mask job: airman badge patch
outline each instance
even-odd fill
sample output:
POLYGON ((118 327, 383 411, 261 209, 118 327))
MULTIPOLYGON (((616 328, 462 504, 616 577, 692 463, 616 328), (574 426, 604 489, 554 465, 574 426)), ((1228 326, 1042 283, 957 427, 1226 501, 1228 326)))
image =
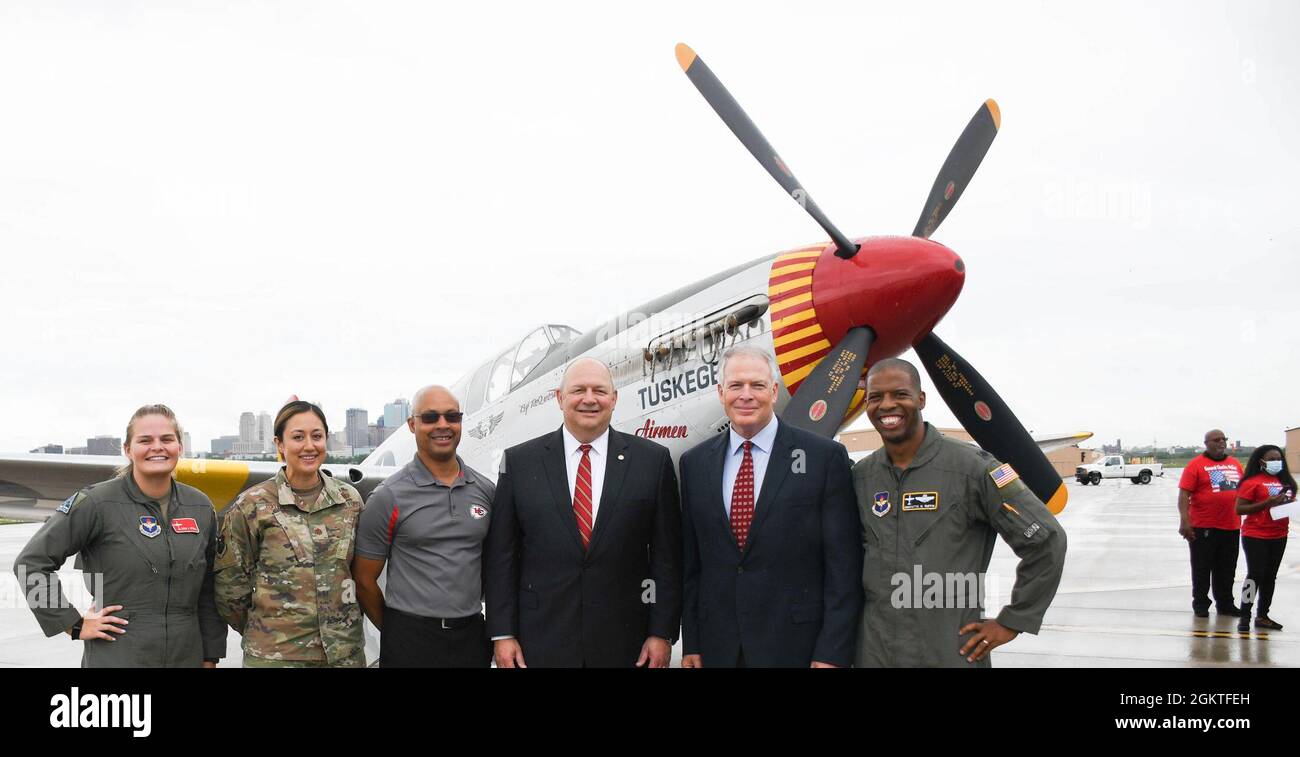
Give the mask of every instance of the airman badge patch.
POLYGON ((999 489, 1003 488, 1019 478, 1018 473, 1008 464, 1004 463, 988 473, 999 489))
POLYGON ((139 516, 140 524, 139 529, 140 533, 149 538, 156 538, 161 532, 161 527, 158 522, 156 517, 152 516, 139 516))
POLYGON ((902 501, 901 510, 905 512, 910 511, 937 511, 939 508, 939 496, 938 492, 907 492, 902 495, 902 501))
POLYGON ((873 504, 871 508, 873 514, 878 517, 882 517, 890 511, 891 505, 888 492, 883 491, 875 493, 873 504))
POLYGON ((57 512, 68 514, 79 492, 68 497, 57 509, 57 512))

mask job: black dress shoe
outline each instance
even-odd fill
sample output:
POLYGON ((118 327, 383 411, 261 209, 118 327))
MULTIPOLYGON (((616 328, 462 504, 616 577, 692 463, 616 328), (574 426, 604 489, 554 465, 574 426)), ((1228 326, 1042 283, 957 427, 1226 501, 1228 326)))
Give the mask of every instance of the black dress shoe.
POLYGON ((1227 608, 1220 608, 1216 609, 1216 612, 1221 615, 1232 617, 1242 617, 1242 611, 1237 607, 1231 606, 1227 608))
POLYGON ((1250 633, 1250 618, 1242 615, 1237 625, 1237 631, 1241 633, 1250 633))
POLYGON ((1279 631, 1283 629, 1283 625, 1272 620, 1266 616, 1261 616, 1256 618, 1254 624, 1256 628, 1260 628, 1279 631))
POLYGON ((1196 617, 1201 618, 1209 618, 1209 613, 1208 609, 1194 609, 1194 613, 1196 617))

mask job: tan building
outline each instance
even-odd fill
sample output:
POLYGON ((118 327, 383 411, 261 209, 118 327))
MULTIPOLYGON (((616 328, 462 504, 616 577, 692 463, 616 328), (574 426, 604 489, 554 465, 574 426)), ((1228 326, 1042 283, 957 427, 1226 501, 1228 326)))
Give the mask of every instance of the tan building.
POLYGON ((1284 452, 1287 465, 1293 476, 1300 472, 1300 427, 1296 427, 1285 430, 1285 447, 1284 452))
MULTIPOLYGON (((1078 465, 1096 460, 1102 455, 1096 450, 1079 448, 1076 444, 1046 453, 1047 458, 1062 477, 1072 477, 1078 465)), ((841 433, 837 438, 846 448, 855 460, 879 448, 881 444, 879 433, 873 429, 841 433)), ((939 431, 945 436, 969 442, 974 440, 966 430, 959 428, 940 428, 939 431)), ((1296 429, 1297 441, 1300 442, 1300 429, 1296 429)))

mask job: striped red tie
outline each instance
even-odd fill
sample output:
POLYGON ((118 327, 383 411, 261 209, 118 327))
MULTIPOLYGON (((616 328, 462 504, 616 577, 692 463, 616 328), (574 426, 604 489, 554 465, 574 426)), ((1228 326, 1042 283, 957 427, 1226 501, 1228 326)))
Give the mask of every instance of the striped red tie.
POLYGON ((588 548, 591 537, 593 524, 592 509, 592 492, 591 463, 589 453, 592 448, 590 444, 582 444, 579 448, 582 452, 582 457, 578 469, 573 499, 574 509, 584 551, 588 548))
POLYGON ((747 440, 742 443, 744 456, 733 486, 730 516, 730 523, 739 548, 744 550, 754 513, 754 477, 753 460, 751 452, 752 442, 747 440))

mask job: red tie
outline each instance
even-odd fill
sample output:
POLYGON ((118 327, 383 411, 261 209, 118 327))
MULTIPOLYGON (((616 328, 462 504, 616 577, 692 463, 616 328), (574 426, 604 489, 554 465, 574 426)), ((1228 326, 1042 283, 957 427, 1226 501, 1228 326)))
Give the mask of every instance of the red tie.
POLYGON ((592 448, 591 444, 582 444, 579 448, 582 452, 582 457, 578 469, 573 499, 574 509, 584 551, 588 548, 591 537, 593 524, 592 509, 592 495, 591 464, 589 453, 592 448))
POLYGON ((754 513, 754 477, 753 460, 751 452, 752 442, 747 440, 742 443, 744 456, 733 486, 731 502, 730 523, 739 548, 744 550, 754 513))

